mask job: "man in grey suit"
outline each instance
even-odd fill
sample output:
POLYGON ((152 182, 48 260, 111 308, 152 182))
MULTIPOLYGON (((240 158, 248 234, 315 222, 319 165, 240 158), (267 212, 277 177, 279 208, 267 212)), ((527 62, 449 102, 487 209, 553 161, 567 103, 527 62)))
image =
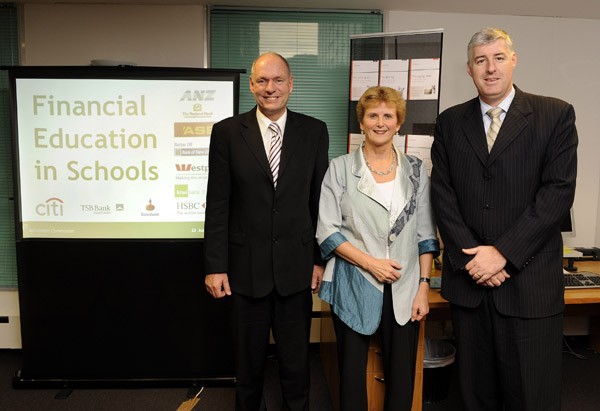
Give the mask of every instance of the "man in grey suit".
POLYGON ((560 410, 563 300, 562 243, 560 224, 573 204, 576 177, 578 140, 573 106, 561 100, 525 93, 512 84, 512 74, 518 60, 511 39, 505 31, 487 28, 476 33, 469 42, 467 70, 478 91, 479 97, 448 109, 438 116, 432 150, 432 202, 444 247, 442 294, 451 304, 462 396, 465 409, 474 411, 497 410, 543 411, 560 410), (499 113, 497 120, 489 117, 495 112, 499 113))
POLYGON ((308 410, 309 364, 308 352, 313 293, 318 292, 323 274, 323 267, 315 237, 321 183, 328 165, 328 131, 324 122, 287 109, 287 101, 293 89, 293 78, 288 62, 277 53, 265 53, 254 61, 250 78, 250 88, 258 105, 249 112, 226 119, 214 125, 211 135, 205 233, 205 283, 207 291, 216 299, 231 295, 233 307, 236 355, 236 410, 256 411, 265 408, 262 396, 264 367, 271 328, 279 356, 279 372, 284 410, 308 410))

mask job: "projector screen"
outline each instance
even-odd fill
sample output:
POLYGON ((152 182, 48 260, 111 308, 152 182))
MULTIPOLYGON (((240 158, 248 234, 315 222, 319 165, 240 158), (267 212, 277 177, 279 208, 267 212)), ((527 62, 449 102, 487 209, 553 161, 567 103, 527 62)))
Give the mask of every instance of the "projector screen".
POLYGON ((11 106, 13 110, 13 137, 18 238, 67 238, 192 239, 203 238, 210 135, 213 123, 238 113, 239 71, 220 71, 192 69, 124 67, 39 68, 31 67, 11 71, 11 106))

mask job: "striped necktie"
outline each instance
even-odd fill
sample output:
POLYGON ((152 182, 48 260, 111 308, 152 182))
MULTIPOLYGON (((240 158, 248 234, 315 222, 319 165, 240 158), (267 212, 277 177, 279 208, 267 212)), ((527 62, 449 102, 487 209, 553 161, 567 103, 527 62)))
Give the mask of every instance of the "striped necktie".
POLYGON ((487 114, 491 119, 491 123, 488 130, 486 137, 488 149, 488 152, 491 152, 492 147, 494 144, 502 122, 500 116, 503 111, 503 109, 499 107, 488 109, 487 114))
POLYGON ((268 159, 271 171, 272 171, 274 188, 276 188, 277 184, 278 175, 280 160, 282 146, 282 142, 281 129, 277 123, 273 122, 268 127, 271 132, 271 145, 268 159))

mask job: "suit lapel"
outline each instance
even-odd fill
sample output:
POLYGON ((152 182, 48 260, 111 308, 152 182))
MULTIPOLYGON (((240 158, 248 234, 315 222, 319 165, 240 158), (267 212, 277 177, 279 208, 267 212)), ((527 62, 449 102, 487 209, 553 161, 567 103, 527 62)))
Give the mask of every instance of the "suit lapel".
POLYGON ((516 93, 503 122, 501 126, 495 143, 490 154, 489 163, 491 163, 500 156, 503 151, 517 138, 528 125, 527 117, 532 111, 527 100, 522 92, 515 86, 516 93))
POLYGON ((260 166, 264 171, 269 179, 272 181, 272 176, 260 130, 256 116, 256 106, 254 109, 242 115, 241 123, 242 127, 241 130, 242 137, 249 148, 250 151, 260 166))
POLYGON ((289 163, 298 147, 298 145, 302 139, 301 124, 296 114, 288 109, 287 114, 286 126, 284 132, 282 149, 279 173, 279 177, 283 176, 289 163))
POLYGON ((471 101, 470 107, 464 112, 465 119, 463 127, 463 132, 476 154, 482 164, 486 164, 489 156, 487 146, 482 117, 481 116, 480 103, 478 98, 476 98, 471 101))

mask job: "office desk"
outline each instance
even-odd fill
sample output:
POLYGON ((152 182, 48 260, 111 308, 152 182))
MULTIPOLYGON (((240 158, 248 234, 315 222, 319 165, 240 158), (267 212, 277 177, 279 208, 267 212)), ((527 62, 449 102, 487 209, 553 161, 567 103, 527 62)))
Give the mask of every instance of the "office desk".
MULTIPOLYGON (((600 353, 600 288, 593 288, 589 289, 565 289, 565 316, 590 316, 590 347, 600 353)), ((430 312, 427 317, 427 321, 446 320, 451 319, 449 304, 441 295, 439 289, 432 289, 429 293, 430 312)), ((575 265, 579 271, 587 271, 600 273, 600 261, 577 261, 575 265)), ((412 411, 422 411, 422 387, 415 386, 413 406, 412 411)), ((423 362, 418 359, 424 356, 418 353, 416 369, 422 372, 423 368, 423 362)), ((426 322, 422 320, 421 329, 423 330, 426 322)), ((420 350, 422 345, 420 340, 419 345, 420 350)), ((441 275, 437 271, 434 275, 441 275)))
MULTIPOLYGON (((590 316, 590 346, 596 351, 600 352, 600 288, 594 289, 571 289, 565 290, 565 316, 590 316)), ((338 411, 339 381, 337 370, 337 365, 335 345, 335 336, 331 322, 330 309, 328 304, 323 302, 321 341, 321 354, 326 378, 329 384, 334 409, 338 411)), ((421 323, 418 348, 412 411, 422 411, 423 360, 424 356, 425 320, 421 323)), ((426 319, 427 321, 446 320, 450 319, 450 312, 449 303, 441 297, 439 289, 432 289, 429 293, 429 299, 430 311, 426 319)), ((600 273, 600 261, 577 261, 575 265, 579 271, 588 271, 600 273)), ((433 276, 441 274, 437 271, 433 276)))

